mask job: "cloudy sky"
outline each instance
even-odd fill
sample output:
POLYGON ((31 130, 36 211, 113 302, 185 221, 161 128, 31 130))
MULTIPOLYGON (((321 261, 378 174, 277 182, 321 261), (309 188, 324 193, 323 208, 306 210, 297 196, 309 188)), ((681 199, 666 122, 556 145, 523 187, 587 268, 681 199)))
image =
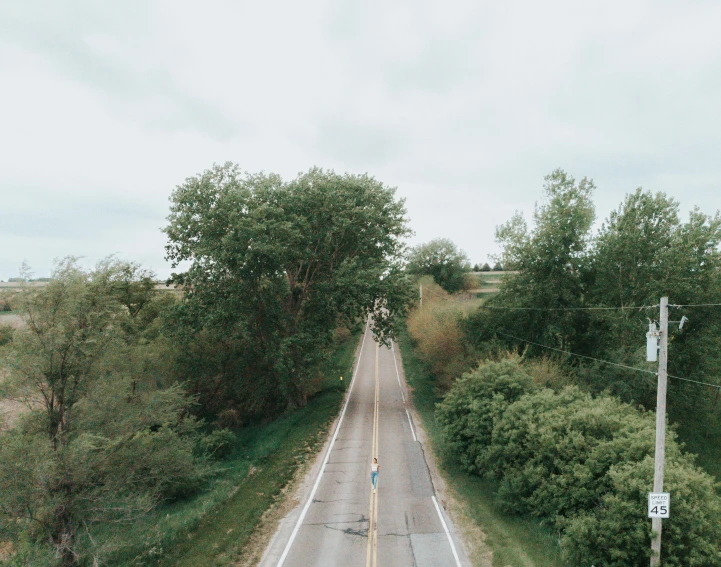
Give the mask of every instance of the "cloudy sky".
POLYGON ((323 0, 246 2, 11 0, 0 2, 0 280, 14 276, 25 259, 39 276, 49 275, 55 257, 77 255, 90 265, 110 253, 141 262, 167 277, 162 233, 171 192, 177 184, 217 162, 234 161, 247 171, 274 171, 289 179, 314 164, 337 171, 366 172, 396 188, 407 204, 416 243, 440 236, 452 238, 477 263, 496 251, 493 229, 519 209, 529 214, 541 192, 543 177, 556 167, 595 179, 598 218, 602 219, 638 186, 672 194, 686 211, 696 204, 709 214, 721 207, 721 9, 719 1, 451 1, 393 0, 357 2, 323 0))

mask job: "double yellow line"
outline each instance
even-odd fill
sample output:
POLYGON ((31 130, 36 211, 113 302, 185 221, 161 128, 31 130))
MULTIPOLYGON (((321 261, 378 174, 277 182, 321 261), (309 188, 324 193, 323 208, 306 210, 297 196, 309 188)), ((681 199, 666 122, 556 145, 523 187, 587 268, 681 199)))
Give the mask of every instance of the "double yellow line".
MULTIPOLYGON (((377 567, 377 528, 378 504, 377 493, 374 493, 371 484, 370 495, 368 539, 367 550, 366 567, 377 567)), ((378 425, 379 403, 379 346, 376 342, 375 377, 374 412, 373 419, 372 444, 372 451, 371 460, 378 457, 378 425)))

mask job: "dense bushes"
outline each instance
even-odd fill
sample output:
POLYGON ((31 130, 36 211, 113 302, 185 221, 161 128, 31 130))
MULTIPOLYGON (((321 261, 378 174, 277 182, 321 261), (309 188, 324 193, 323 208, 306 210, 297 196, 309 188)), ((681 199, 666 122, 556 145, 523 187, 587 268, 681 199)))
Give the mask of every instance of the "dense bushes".
POLYGON ((494 424, 494 416, 533 388, 532 380, 522 369, 514 357, 501 362, 481 365, 473 373, 465 374, 456 382, 437 409, 436 416, 443 429, 445 442, 452 453, 457 457, 468 472, 484 474, 488 457, 488 451, 491 447, 494 424))
MULTIPOLYGON (((646 511, 647 495, 653 482, 653 457, 649 456, 639 462, 616 465, 609 470, 609 487, 594 507, 579 513, 569 521, 562 539, 562 546, 567 565, 601 565, 609 567, 626 567, 634 565, 646 565, 650 556, 650 531, 646 511)), ((664 489, 671 493, 671 517, 663 522, 662 562, 665 567, 711 567, 721 565, 721 552, 718 545, 721 540, 721 500, 714 489, 714 484, 710 476, 696 468, 688 457, 680 456, 666 461, 664 489)))
MULTIPOLYGON (((486 362, 457 381, 436 411, 449 448, 467 471, 495 478, 499 483, 499 497, 510 512, 530 514, 554 526, 562 535, 562 547, 569 565, 605 565, 617 567, 640 564, 648 556, 650 545, 650 525, 645 512, 646 495, 652 487, 655 416, 649 412, 642 412, 607 395, 593 396, 571 385, 558 392, 538 386, 517 357, 497 362, 486 362)), ((673 434, 669 433, 666 452, 667 460, 665 489, 672 493, 672 517, 664 522, 664 565, 702 566, 721 565, 721 526, 717 520, 721 504, 710 477, 696 468, 690 457, 682 454, 673 434)))

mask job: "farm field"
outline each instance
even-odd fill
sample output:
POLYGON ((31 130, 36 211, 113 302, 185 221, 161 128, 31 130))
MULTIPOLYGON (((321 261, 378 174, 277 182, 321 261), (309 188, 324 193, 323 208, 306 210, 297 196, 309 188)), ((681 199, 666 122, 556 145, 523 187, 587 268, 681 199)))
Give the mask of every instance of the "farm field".
POLYGON ((472 289, 468 292, 480 296, 487 296, 498 292, 504 274, 513 273, 511 272, 490 271, 492 272, 472 272, 471 275, 477 280, 477 285, 472 289))

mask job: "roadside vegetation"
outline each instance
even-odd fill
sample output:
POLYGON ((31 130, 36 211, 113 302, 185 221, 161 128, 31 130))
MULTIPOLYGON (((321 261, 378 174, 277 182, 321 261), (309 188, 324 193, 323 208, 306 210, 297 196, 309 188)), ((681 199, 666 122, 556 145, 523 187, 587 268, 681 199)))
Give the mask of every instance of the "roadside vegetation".
MULTIPOLYGON (((288 183, 273 175, 250 175, 227 163, 188 179, 172 194, 166 253, 175 268, 187 265, 187 271, 173 274, 172 281, 182 286, 182 296, 156 292, 155 275, 134 263, 108 258, 92 270, 83 270, 72 257, 59 262, 45 286, 25 285, 10 298, 18 326, 0 331, 0 401, 24 406, 10 427, 0 423, 0 564, 9 566, 62 567, 109 565, 229 565, 253 550, 249 538, 299 466, 317 447, 340 404, 339 375, 347 374, 358 333, 369 314, 382 341, 393 337, 396 319, 405 315, 412 289, 402 268, 403 239, 408 233, 403 202, 395 199, 394 190, 367 176, 340 175, 315 168, 288 183)), ((31 282, 29 270, 20 282, 31 282)))
MULTIPOLYGON (((464 295, 429 294, 409 315, 406 359, 421 361, 410 373, 418 385, 424 372, 432 377, 434 399, 439 400, 430 428, 456 487, 468 483, 479 488, 476 499, 507 518, 532 519, 553 537, 559 564, 623 566, 646 563, 650 555, 651 523, 646 517, 646 494, 652 489, 656 382, 652 365, 645 361, 645 335, 649 318, 657 318, 659 296, 668 294, 674 307, 672 319, 689 318, 683 328, 671 327, 669 374, 707 383, 711 386, 669 379, 669 428, 665 486, 672 494, 672 517, 664 522, 662 564, 684 566, 721 565, 721 500, 719 496, 719 388, 721 384, 721 332, 717 304, 721 303, 721 216, 692 211, 686 223, 679 219, 678 203, 664 195, 640 191, 632 192, 595 235, 591 231, 594 215, 591 180, 576 181, 560 169, 547 176, 543 202, 535 211, 531 229, 519 213, 497 230, 504 272, 498 292, 472 307, 464 295), (607 362, 640 369, 646 373, 611 365, 607 362)), ((538 565, 522 536, 510 546, 516 560, 505 559, 508 550, 491 535, 496 529, 477 515, 493 549, 512 565, 538 565)))
MULTIPOLYGON (((560 550, 556 536, 550 528, 542 526, 537 520, 509 514, 501 507, 496 497, 497 482, 483 477, 467 473, 448 449, 443 437, 442 427, 435 415, 436 404, 442 401, 444 390, 438 387, 438 382, 425 357, 420 354, 410 333, 406 331, 400 334, 398 345, 401 351, 405 377, 412 391, 414 405, 422 420, 424 429, 438 462, 439 468, 449 489, 460 505, 468 521, 477 525, 485 536, 484 542, 493 552, 493 567, 556 567, 561 564, 560 550)), ((477 557, 471 556, 474 565, 486 567, 487 560, 481 549, 477 557)), ((431 301, 429 309, 436 307, 431 301)))

